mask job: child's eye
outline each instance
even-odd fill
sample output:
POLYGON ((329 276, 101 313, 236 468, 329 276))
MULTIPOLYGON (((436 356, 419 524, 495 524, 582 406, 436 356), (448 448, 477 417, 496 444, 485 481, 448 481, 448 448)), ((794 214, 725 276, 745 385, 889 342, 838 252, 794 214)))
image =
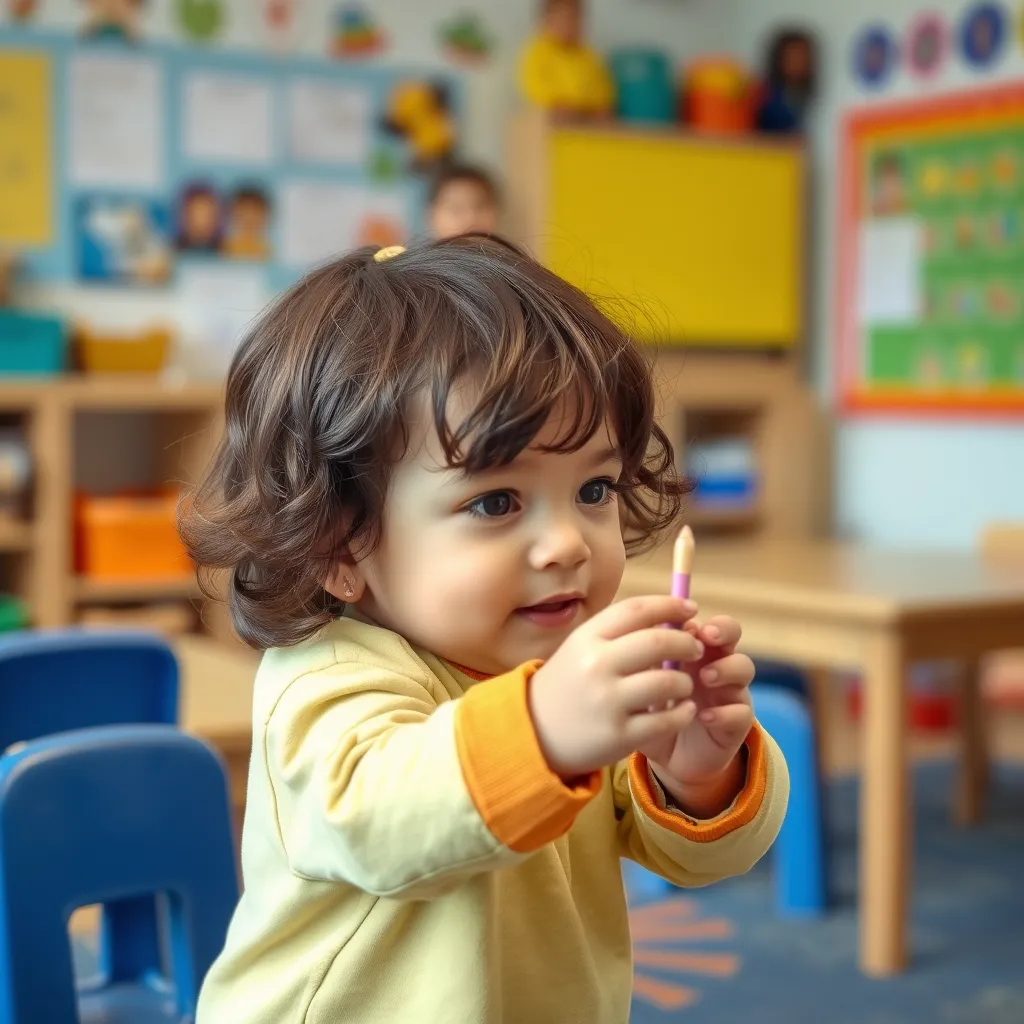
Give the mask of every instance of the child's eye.
POLYGON ((473 515, 485 518, 497 518, 505 516, 516 510, 517 502, 513 494, 507 491, 495 491, 476 499, 466 507, 466 511, 473 515))
POLYGON ((578 499, 582 504, 592 506, 600 506, 611 500, 616 488, 615 483, 609 479, 596 479, 583 484, 578 493, 578 499))

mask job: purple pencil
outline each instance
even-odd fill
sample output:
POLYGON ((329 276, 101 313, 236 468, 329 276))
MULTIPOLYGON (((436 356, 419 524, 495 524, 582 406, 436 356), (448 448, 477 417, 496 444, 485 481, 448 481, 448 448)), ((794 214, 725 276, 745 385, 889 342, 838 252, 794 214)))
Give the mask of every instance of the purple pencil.
MULTIPOLYGON (((687 525, 682 528, 674 545, 673 558, 673 571, 671 585, 671 596, 684 599, 690 598, 690 582, 695 550, 695 541, 691 528, 687 525)), ((674 662, 665 662, 663 668, 677 670, 679 666, 674 662)))

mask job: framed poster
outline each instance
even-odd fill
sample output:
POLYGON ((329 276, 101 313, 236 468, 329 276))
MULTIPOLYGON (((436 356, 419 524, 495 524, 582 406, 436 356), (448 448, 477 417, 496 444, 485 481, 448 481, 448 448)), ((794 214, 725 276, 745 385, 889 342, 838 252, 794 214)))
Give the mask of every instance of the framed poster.
POLYGON ((842 136, 837 302, 839 351, 838 392, 847 413, 898 412, 910 414, 1024 415, 1024 82, 998 88, 852 111, 844 121, 842 136))

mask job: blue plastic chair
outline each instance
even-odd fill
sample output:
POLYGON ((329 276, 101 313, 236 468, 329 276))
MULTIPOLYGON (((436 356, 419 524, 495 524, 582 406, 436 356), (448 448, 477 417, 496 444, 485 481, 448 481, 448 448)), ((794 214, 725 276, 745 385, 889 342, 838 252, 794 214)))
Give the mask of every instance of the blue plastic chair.
MULTIPOLYGON (((105 725, 147 723, 174 725, 177 721, 179 678, 177 659, 168 643, 160 636, 139 631, 65 629, 67 630, 13 632, 0 638, 0 754, 18 743, 61 732, 105 725)), ((113 902, 103 910, 99 973, 113 981, 135 975, 141 961, 155 966, 159 952, 146 937, 154 934, 156 909, 151 897, 113 902)))
POLYGON ((826 856, 821 807, 821 793, 814 728, 807 706, 790 688, 761 684, 759 678, 751 690, 756 718, 778 744, 787 762, 790 779, 790 796, 786 816, 773 848, 774 880, 777 910, 783 915, 809 917, 822 915, 826 906, 826 856))
POLYGON ((0 760, 0 1024, 142 1024, 191 1021, 201 981, 223 944, 238 894, 227 782, 220 758, 205 744, 169 726, 100 727, 43 738, 0 760), (79 906, 140 896, 157 893, 162 955, 158 976, 143 962, 137 975, 76 995, 68 930, 69 916, 79 906))
POLYGON ((49 631, 27 631, 8 634, 0 638, 0 754, 13 744, 62 731, 114 724, 153 723, 176 724, 178 703, 178 666, 172 648, 158 635, 143 632, 69 629, 49 631))

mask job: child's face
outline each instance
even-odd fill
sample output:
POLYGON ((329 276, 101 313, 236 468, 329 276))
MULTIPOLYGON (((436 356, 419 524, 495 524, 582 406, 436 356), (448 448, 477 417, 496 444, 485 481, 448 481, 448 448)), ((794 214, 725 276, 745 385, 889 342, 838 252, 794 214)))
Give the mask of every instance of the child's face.
POLYGON ((262 237, 266 229, 267 223, 267 211, 265 205, 256 198, 236 200, 232 210, 232 227, 239 234, 248 237, 262 237))
POLYGON ((565 45, 574 45, 579 42, 582 30, 581 25, 582 18, 579 3, 575 0, 560 0, 550 5, 545 18, 545 27, 548 34, 565 45))
MULTIPOLYGON (((442 658, 479 671, 498 674, 531 659, 550 657, 570 632, 612 602, 621 580, 625 559, 618 503, 607 482, 616 482, 622 468, 607 431, 599 431, 580 451, 570 454, 543 453, 539 448, 558 439, 561 415, 554 418, 512 465, 468 478, 447 466, 426 407, 413 427, 409 454, 396 466, 387 498, 381 546, 354 567, 367 589, 356 605, 363 614, 442 658), (523 610, 561 596, 572 598, 546 612, 523 610)), ((469 410, 464 393, 452 400, 449 413, 454 424, 469 410)))
POLYGON ((473 232, 496 232, 498 216, 495 205, 488 191, 477 182, 470 180, 452 180, 440 190, 430 210, 431 229, 437 238, 449 238, 473 232))
POLYGON ((185 206, 184 215, 184 223, 185 233, 192 244, 204 244, 215 237, 218 223, 218 207, 214 197, 205 193, 199 193, 189 198, 185 206))

